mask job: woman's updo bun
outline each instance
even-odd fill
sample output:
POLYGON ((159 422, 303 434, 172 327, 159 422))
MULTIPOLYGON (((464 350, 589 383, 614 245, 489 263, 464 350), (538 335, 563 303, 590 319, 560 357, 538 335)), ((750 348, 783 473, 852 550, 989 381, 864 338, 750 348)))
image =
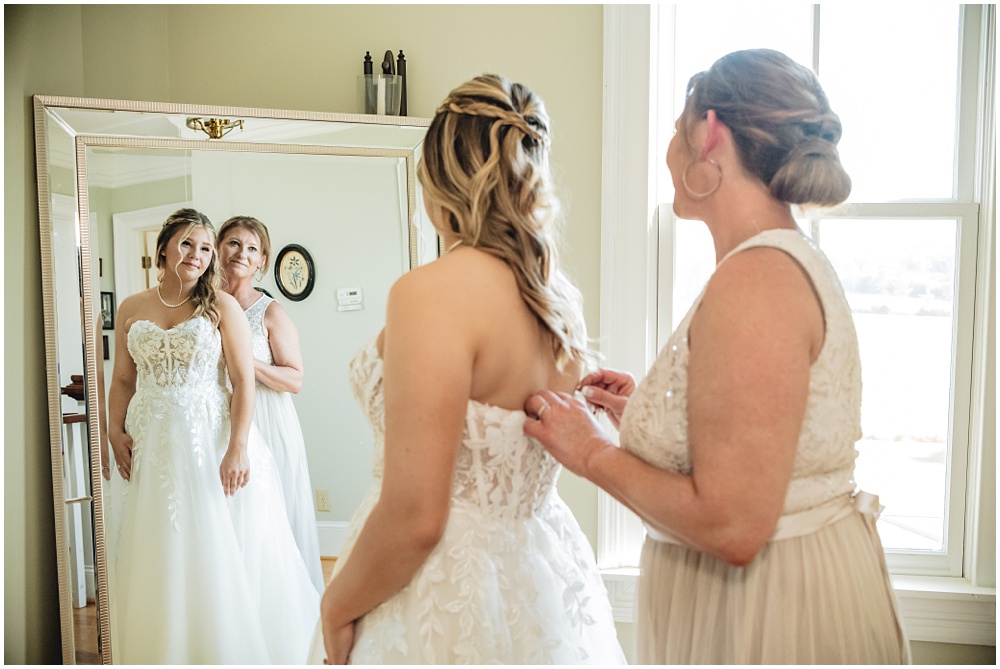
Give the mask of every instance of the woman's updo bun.
POLYGON ((827 98, 814 73, 782 53, 767 49, 751 49, 731 53, 717 60, 709 70, 696 75, 689 81, 685 114, 689 121, 704 118, 709 110, 714 110, 718 119, 730 129, 745 169, 769 188, 774 198, 790 204, 832 206, 845 202, 851 191, 851 180, 841 164, 837 147, 842 131, 839 118, 831 109, 827 98))

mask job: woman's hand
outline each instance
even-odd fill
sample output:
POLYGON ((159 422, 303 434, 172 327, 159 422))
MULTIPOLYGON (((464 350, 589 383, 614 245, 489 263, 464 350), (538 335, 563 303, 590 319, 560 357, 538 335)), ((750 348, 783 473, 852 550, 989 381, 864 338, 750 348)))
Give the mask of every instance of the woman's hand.
POLYGON ((101 467, 102 477, 109 482, 111 478, 110 467, 109 438, 106 429, 101 429, 101 445, 100 449, 101 467))
POLYGON ((241 448, 231 444, 227 450, 220 465, 220 476, 223 488, 226 496, 234 496, 238 489, 246 486, 250 478, 249 462, 245 447, 241 448))
MULTIPOLYGON (((117 470, 125 481, 130 481, 131 477, 133 440, 126 432, 121 432, 117 434, 109 435, 109 439, 117 464, 117 470)), ((104 478, 110 481, 110 471, 104 478)))
POLYGON ((604 412, 615 427, 619 428, 620 420, 628 399, 637 387, 635 381, 630 373, 606 369, 601 369, 596 372, 589 374, 582 379, 578 387, 591 406, 604 412))
POLYGON ((347 665, 355 638, 355 622, 351 621, 346 624, 340 624, 336 622, 336 616, 333 610, 333 604, 329 597, 328 589, 321 602, 321 610, 324 646, 326 655, 325 664, 347 665))
POLYGON ((528 415, 524 425, 524 434, 537 440, 563 465, 575 474, 589 478, 592 457, 602 452, 616 447, 609 441, 585 403, 572 395, 544 390, 528 398, 524 405, 525 411, 528 415))

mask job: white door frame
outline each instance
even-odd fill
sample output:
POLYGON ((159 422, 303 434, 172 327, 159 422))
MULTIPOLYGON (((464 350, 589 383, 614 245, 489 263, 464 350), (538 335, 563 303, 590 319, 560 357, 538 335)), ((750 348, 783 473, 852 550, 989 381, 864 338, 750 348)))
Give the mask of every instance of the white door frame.
POLYGON ((168 217, 179 209, 192 206, 186 202, 158 206, 134 211, 118 213, 112 215, 113 227, 116 302, 120 303, 127 296, 146 289, 143 275, 145 270, 135 266, 134 259, 145 255, 145 250, 142 231, 161 226, 168 217))

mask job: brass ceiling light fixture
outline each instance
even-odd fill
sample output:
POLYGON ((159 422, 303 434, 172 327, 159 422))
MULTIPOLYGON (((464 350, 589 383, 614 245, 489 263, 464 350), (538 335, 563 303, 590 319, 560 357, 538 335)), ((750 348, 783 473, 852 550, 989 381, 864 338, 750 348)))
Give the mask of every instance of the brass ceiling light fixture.
POLYGON ((220 139, 238 126, 242 132, 243 128, 244 120, 235 120, 219 118, 213 118, 203 119, 200 117, 188 118, 186 124, 188 128, 201 131, 208 135, 209 139, 220 139))

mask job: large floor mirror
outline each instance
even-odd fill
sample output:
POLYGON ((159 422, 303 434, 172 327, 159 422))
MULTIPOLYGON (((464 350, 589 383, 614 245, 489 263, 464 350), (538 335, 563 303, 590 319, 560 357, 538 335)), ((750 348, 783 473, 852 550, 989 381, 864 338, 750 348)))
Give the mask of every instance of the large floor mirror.
POLYGON ((303 389, 294 399, 305 440, 312 486, 322 504, 316 508, 321 555, 337 556, 349 519, 371 480, 371 432, 348 387, 348 363, 354 352, 381 329, 389 286, 404 272, 439 255, 438 240, 423 210, 415 172, 428 119, 35 96, 35 117, 48 394, 64 663, 113 663, 113 594, 108 588, 105 496, 109 483, 101 475, 101 418, 115 354, 114 324, 118 305, 128 295, 157 285, 149 257, 158 231, 169 213, 187 205, 203 212, 217 225, 234 214, 251 215, 269 226, 273 255, 292 245, 305 250, 312 263, 312 289, 303 299, 287 299, 272 267, 258 287, 279 301, 298 327, 305 373, 303 389))

